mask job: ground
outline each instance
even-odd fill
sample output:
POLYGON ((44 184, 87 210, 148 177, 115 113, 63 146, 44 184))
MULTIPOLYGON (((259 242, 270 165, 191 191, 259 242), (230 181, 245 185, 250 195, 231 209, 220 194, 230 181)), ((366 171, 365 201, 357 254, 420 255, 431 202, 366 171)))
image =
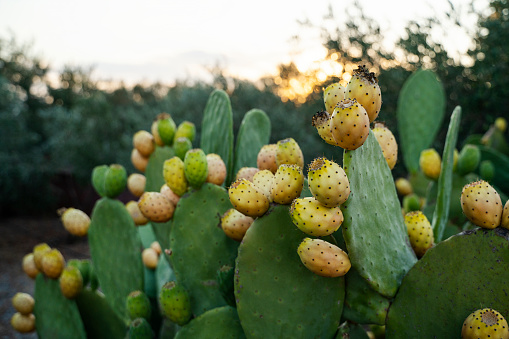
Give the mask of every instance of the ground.
POLYGON ((77 259, 90 258, 87 237, 81 238, 73 237, 64 229, 60 220, 56 217, 52 218, 48 217, 32 218, 25 217, 4 219, 0 218, 0 310, 0 338, 37 338, 35 333, 22 335, 14 331, 10 324, 10 320, 15 311, 11 303, 11 298, 18 292, 24 292, 33 295, 34 289, 34 281, 25 274, 21 265, 24 255, 31 252, 34 246, 45 241, 49 246, 59 249, 67 260, 77 258, 77 259))

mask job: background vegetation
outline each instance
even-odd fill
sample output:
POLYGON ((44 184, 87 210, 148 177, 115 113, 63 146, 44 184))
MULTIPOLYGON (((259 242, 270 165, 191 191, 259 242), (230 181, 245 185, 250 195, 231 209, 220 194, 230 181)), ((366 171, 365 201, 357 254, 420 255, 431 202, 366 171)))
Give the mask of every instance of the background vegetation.
MULTIPOLYGON (((221 69, 213 69, 214 82, 182 81, 170 87, 155 83, 149 86, 137 85, 131 88, 123 86, 111 91, 101 90, 91 78, 91 70, 69 65, 60 71, 58 84, 50 83, 47 77, 50 68, 26 46, 13 39, 0 38, 0 215, 52 213, 63 204, 83 208, 89 196, 89 178, 92 168, 100 164, 121 163, 134 173, 130 160, 132 134, 141 129, 150 130, 151 121, 160 112, 170 112, 177 122, 188 120, 195 123, 199 132, 202 113, 208 96, 215 87, 225 89, 231 96, 235 127, 239 126, 243 114, 252 108, 260 108, 270 116, 272 123, 272 142, 289 137, 296 139, 305 153, 306 162, 320 154, 331 155, 331 148, 320 139, 310 123, 312 115, 323 108, 322 88, 330 83, 342 80, 339 74, 321 79, 317 70, 301 73, 294 64, 280 65, 278 75, 261 79, 256 83, 225 76, 221 69), (292 94, 292 79, 311 85, 311 90, 292 94)), ((464 107, 459 143, 472 133, 483 133, 498 115, 508 118, 509 96, 507 82, 509 62, 509 5, 507 0, 492 0, 489 13, 480 13, 476 27, 467 27, 461 20, 466 10, 452 7, 445 14, 408 23, 405 33, 391 50, 386 50, 381 43, 384 33, 375 21, 364 16, 359 5, 353 7, 347 22, 339 22, 330 10, 319 25, 309 22, 303 23, 305 29, 320 29, 328 53, 325 60, 340 63, 345 71, 361 63, 377 70, 384 102, 380 117, 397 136, 395 115, 399 90, 410 74, 420 68, 433 69, 443 82, 448 98, 447 114, 457 105, 464 107), (459 59, 450 55, 439 39, 452 27, 462 29, 470 35, 474 43, 470 51, 459 59)), ((440 150, 446 132, 445 125, 434 146, 440 150)), ((401 164, 395 168, 394 176, 405 175, 405 167, 401 164)))

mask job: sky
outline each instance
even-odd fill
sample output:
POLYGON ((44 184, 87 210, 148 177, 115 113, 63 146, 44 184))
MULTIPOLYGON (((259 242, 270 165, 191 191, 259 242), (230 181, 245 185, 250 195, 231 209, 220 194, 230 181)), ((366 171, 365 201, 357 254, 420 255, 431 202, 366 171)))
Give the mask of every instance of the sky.
MULTIPOLYGON (((67 65, 93 68, 93 77, 97 80, 124 81, 127 85, 142 82, 148 83, 158 81, 165 84, 173 84, 176 80, 195 79, 207 79, 210 73, 207 69, 219 65, 231 75, 252 80, 259 79, 262 75, 275 74, 278 64, 294 61, 300 69, 304 69, 325 55, 319 32, 303 28, 297 21, 309 20, 319 26, 330 4, 339 22, 346 19, 345 7, 352 6, 353 0, 292 0, 259 0, 250 2, 235 0, 188 0, 184 1, 164 0, 95 0, 79 1, 57 0, 0 0, 0 37, 6 39, 14 36, 19 43, 31 43, 33 53, 47 61, 53 70, 58 70, 67 65), (295 35, 299 35, 299 43, 291 39, 295 35)), ((434 13, 443 13, 447 7, 447 0, 410 1, 406 0, 359 0, 367 16, 379 23, 390 41, 401 35, 406 22, 411 19, 423 18, 434 13)), ((446 38, 452 51, 463 52, 469 47, 469 41, 464 33, 451 30, 446 38)), ((465 7, 471 0, 451 0, 455 5, 465 7)), ((488 0, 476 0, 476 8, 485 9, 488 0)))

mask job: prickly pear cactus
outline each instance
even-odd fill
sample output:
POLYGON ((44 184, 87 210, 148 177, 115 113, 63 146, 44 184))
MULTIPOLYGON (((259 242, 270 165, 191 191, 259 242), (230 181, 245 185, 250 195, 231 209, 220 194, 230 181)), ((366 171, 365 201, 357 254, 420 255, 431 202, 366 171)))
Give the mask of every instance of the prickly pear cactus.
POLYGON ((429 70, 419 70, 411 75, 404 84, 399 95, 397 109, 397 113, 398 129, 401 148, 405 165, 409 172, 413 173, 418 171, 419 167, 419 158, 421 151, 429 147, 434 140, 442 123, 445 112, 445 92, 443 86, 433 71, 429 70))
POLYGON ((125 300, 129 293, 135 290, 143 290, 144 284, 143 280, 144 270, 140 250, 142 246, 141 240, 133 220, 121 201, 106 198, 98 200, 93 210, 89 232, 89 247, 95 271, 101 288, 105 295, 106 299, 111 306, 122 318, 127 319, 125 300))
POLYGON ((180 328, 180 329, 174 339, 185 339, 189 338, 204 339, 225 339, 229 338, 234 339, 241 339, 245 337, 235 308, 228 306, 222 306, 224 307, 215 308, 204 313, 190 322, 186 325, 180 328))
POLYGON ((388 313, 386 335, 391 338, 414 338, 417 332, 421 338, 457 338, 461 336, 462 324, 468 315, 482 306, 494 308, 506 317, 509 313, 509 305, 507 301, 509 272, 507 268, 509 261, 509 230, 499 227, 492 230, 478 228, 472 231, 467 231, 444 240, 428 251, 424 257, 408 272, 388 313))
POLYGON ((384 296, 391 297, 395 295, 402 279, 417 260, 410 245, 400 206, 391 172, 387 164, 374 134, 371 131, 363 146, 355 150, 344 152, 343 161, 344 168, 349 180, 351 192, 349 199, 342 206, 344 221, 341 227, 352 265, 364 279, 366 279, 373 289, 384 296))
POLYGON ((240 246, 236 265, 235 292, 238 313, 247 338, 260 338, 269 334, 275 337, 302 338, 331 338, 337 329, 342 311, 344 298, 344 277, 333 278, 318 276, 307 269, 300 260, 297 251, 298 246, 307 235, 298 229, 291 220, 288 205, 275 205, 262 217, 256 219, 246 233, 240 246))
POLYGON ((206 183, 198 190, 193 190, 181 197, 174 215, 172 229, 170 236, 170 261, 178 282, 189 292, 191 301, 192 310, 196 317, 210 309, 226 305, 216 280, 216 271, 224 265, 233 266, 238 247, 238 243, 227 237, 220 227, 220 217, 224 212, 232 207, 225 189, 213 184, 206 183))
POLYGON ((173 157, 175 153, 172 147, 166 146, 156 146, 155 151, 151 155, 148 162, 146 167, 145 174, 146 180, 145 191, 150 192, 160 192, 161 186, 165 183, 162 170, 164 161, 173 157))
POLYGON ((35 290, 34 297, 36 301, 34 308, 34 313, 36 320, 36 330, 39 337, 43 339, 48 338, 81 338, 85 339, 87 337, 83 323, 80 317, 79 311, 75 301, 65 298, 61 292, 58 280, 46 278, 43 274, 38 274, 35 283, 35 290))

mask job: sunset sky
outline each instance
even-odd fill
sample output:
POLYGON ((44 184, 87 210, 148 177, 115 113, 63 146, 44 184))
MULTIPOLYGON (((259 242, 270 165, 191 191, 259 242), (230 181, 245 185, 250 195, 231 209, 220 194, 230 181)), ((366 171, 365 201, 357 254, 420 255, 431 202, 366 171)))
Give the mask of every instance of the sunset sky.
MULTIPOLYGON (((296 20, 308 20, 319 25, 330 3, 338 21, 345 20, 346 15, 345 8, 352 5, 353 0, 321 1, 297 0, 289 1, 259 0, 254 2, 225 0, 208 1, 198 0, 182 1, 160 0, 90 0, 83 2, 56 0, 0 0, 0 37, 6 39, 13 36, 21 43, 33 43, 32 52, 47 60, 53 69, 59 70, 65 64, 94 68, 94 77, 101 79, 123 80, 127 83, 160 81, 171 85, 176 79, 197 78, 207 79, 206 68, 219 64, 233 75, 254 80, 265 74, 274 74, 277 64, 294 60, 299 67, 305 68, 325 55, 318 31, 303 29, 296 20), (290 41, 293 35, 300 35, 300 42, 296 44, 290 41)), ((401 34, 406 21, 442 12, 447 8, 447 0, 416 1, 398 0, 377 1, 360 0, 366 15, 378 22, 387 33, 388 42, 401 34)), ((468 39, 460 32, 451 31, 448 40, 452 50, 463 51, 468 47, 468 39)), ((476 6, 479 10, 486 9, 487 0, 478 0, 476 6)), ((470 0, 451 0, 456 5, 466 7, 470 0)), ((465 21, 475 23, 468 16, 465 21)))

